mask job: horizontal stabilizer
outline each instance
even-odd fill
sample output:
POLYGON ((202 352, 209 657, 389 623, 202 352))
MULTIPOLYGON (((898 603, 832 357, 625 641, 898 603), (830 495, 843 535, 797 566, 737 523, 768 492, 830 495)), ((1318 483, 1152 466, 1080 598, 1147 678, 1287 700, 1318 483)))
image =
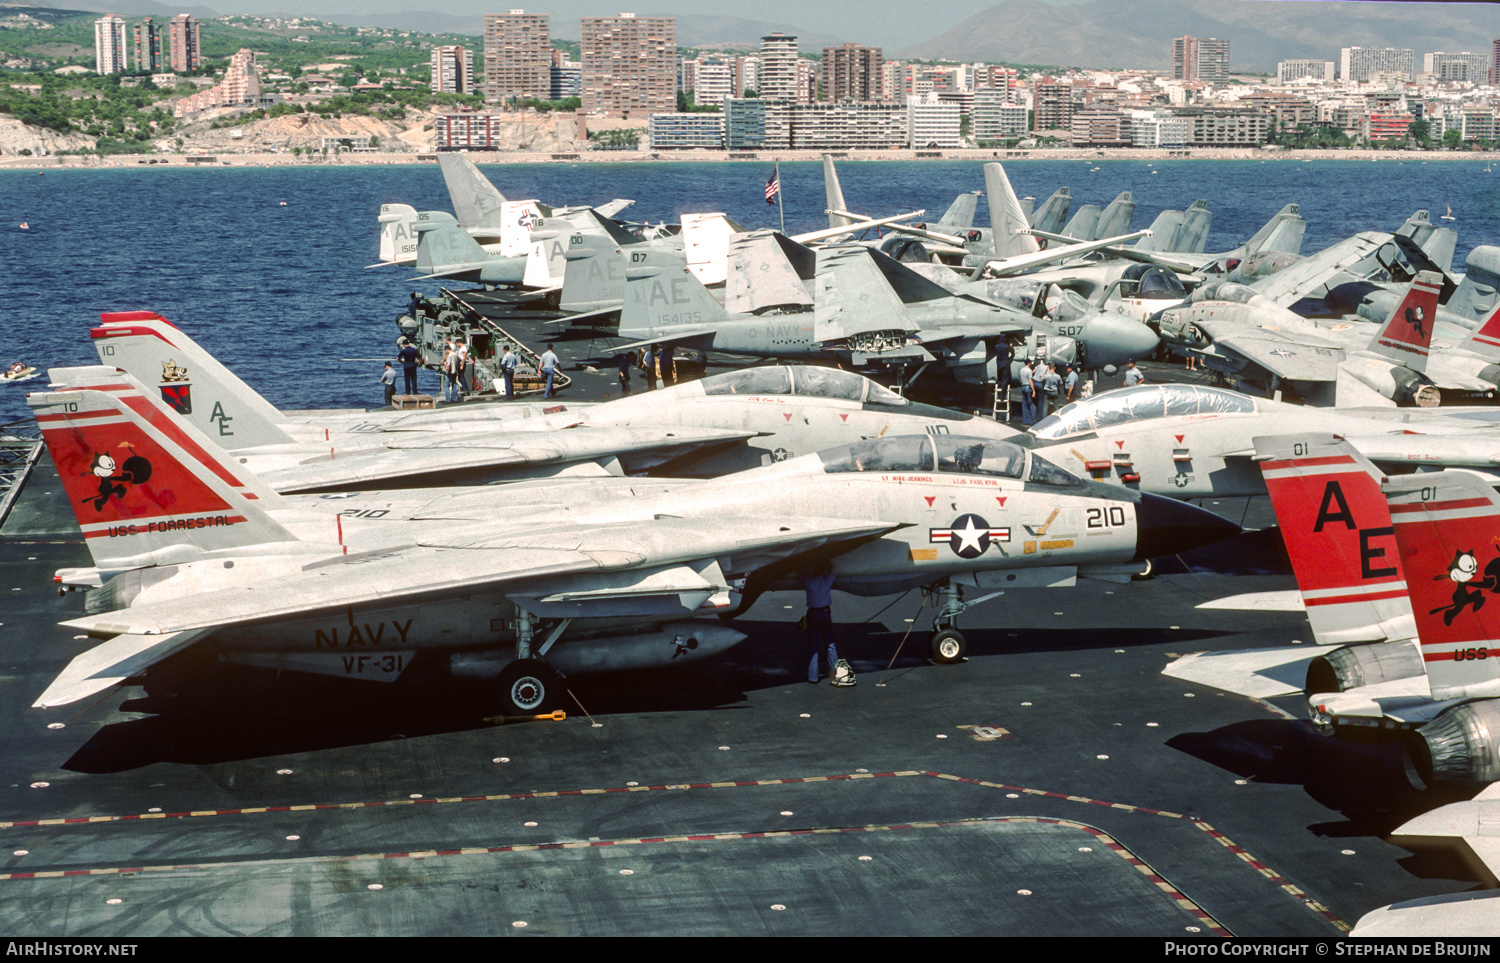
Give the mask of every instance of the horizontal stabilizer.
POLYGON ((1248 593, 1216 599, 1199 604, 1196 608, 1201 609, 1250 611, 1300 612, 1306 610, 1299 591, 1294 590, 1248 593))
POLYGON ((1320 653, 1315 647, 1302 646, 1286 648, 1237 650, 1191 654, 1177 659, 1163 669, 1163 675, 1255 698, 1268 698, 1302 692, 1308 663, 1320 653))
POLYGON ((46 708, 73 703, 105 691, 144 671, 150 666, 181 650, 209 633, 210 628, 163 634, 131 634, 119 635, 75 657, 32 705, 37 708, 46 708))

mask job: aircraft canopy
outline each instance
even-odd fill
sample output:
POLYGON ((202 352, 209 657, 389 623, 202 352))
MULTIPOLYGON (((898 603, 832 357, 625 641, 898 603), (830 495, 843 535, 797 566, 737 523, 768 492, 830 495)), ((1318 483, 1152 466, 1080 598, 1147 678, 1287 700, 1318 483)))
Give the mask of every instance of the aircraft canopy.
POLYGON ((1038 422, 1030 431, 1035 437, 1051 440, 1094 431, 1113 425, 1155 418, 1212 413, 1252 413, 1256 410, 1254 398, 1225 389, 1183 384, 1142 385, 1105 392, 1071 404, 1038 422))
POLYGON ((700 383, 706 395, 798 395, 842 399, 889 406, 904 406, 910 403, 905 398, 856 373, 836 369, 811 366, 765 366, 738 370, 705 378, 700 383))
POLYGON ((1075 487, 1083 484, 1080 479, 1035 454, 1027 451, 1013 443, 952 435, 908 435, 873 439, 819 452, 825 473, 867 472, 880 473, 903 472, 932 472, 1008 478, 1053 486, 1075 487))

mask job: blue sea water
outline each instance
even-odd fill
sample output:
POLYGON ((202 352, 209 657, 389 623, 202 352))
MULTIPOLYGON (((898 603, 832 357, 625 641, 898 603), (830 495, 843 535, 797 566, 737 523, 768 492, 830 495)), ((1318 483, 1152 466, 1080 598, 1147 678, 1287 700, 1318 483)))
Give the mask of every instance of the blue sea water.
MULTIPOLYGON (((436 293, 435 282, 410 283, 411 270, 364 267, 377 259, 376 214, 381 203, 402 202, 423 210, 451 208, 438 167, 330 165, 273 168, 0 170, 0 304, 5 312, 0 365, 21 359, 39 367, 98 363, 87 334, 102 310, 153 310, 174 321, 280 408, 366 406, 379 403, 378 362, 343 363, 344 358, 385 358, 394 351, 394 320, 412 289, 436 293)), ((1486 174, 1484 161, 1115 161, 1099 160, 1019 161, 1006 167, 1017 194, 1044 199, 1058 186, 1070 185, 1075 203, 1107 204, 1120 190, 1132 190, 1137 206, 1135 227, 1147 226, 1158 211, 1206 198, 1214 214, 1208 250, 1232 249, 1287 202, 1298 201, 1308 224, 1303 252, 1311 253, 1362 229, 1393 230, 1417 207, 1440 214, 1451 204, 1460 236, 1456 268, 1473 245, 1500 242, 1500 171, 1486 174)), ((763 200, 768 163, 669 163, 481 165, 506 196, 560 205, 635 198, 625 217, 660 221, 699 211, 723 211, 747 228, 778 227, 778 211, 763 200)), ((935 218, 960 193, 983 188, 979 161, 841 162, 843 193, 854 209, 874 216, 924 208, 935 218)), ((788 163, 781 166, 787 232, 826 227, 821 164, 788 163)), ((26 417, 24 393, 45 383, 0 386, 0 423, 26 417)), ((989 223, 982 203, 977 223, 989 223)))

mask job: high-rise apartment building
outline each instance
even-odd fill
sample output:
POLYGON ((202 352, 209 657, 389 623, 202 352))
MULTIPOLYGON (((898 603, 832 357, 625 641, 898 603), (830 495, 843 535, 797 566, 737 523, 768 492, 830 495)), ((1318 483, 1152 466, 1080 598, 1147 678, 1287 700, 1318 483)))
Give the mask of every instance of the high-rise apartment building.
POLYGON ((185 72, 197 69, 202 65, 200 21, 187 14, 180 14, 169 19, 168 30, 170 45, 170 61, 173 72, 185 72))
POLYGON ((1071 126, 1073 85, 1059 82, 1052 77, 1040 77, 1033 82, 1033 131, 1068 130, 1071 126))
POLYGON ((551 91, 551 72, 550 17, 546 14, 528 14, 522 9, 511 9, 508 13, 485 15, 483 93, 487 104, 516 99, 549 99, 551 91))
POLYGON ((738 96, 739 92, 735 88, 735 72, 733 63, 710 61, 699 65, 693 89, 695 103, 699 105, 721 104, 726 100, 738 96))
POLYGON ((669 112, 675 109, 679 60, 676 45, 676 19, 672 17, 637 17, 632 13, 622 13, 619 17, 581 19, 583 77, 582 82, 582 101, 585 112, 621 117, 640 116, 656 112, 669 112))
POLYGON ((1304 59, 1278 62, 1278 83, 1285 84, 1308 79, 1332 83, 1335 78, 1335 62, 1304 59))
POLYGON ((473 52, 462 45, 446 45, 433 47, 431 58, 431 91, 437 93, 474 94, 473 63, 473 52))
POLYGON ((835 102, 844 100, 877 101, 882 99, 883 48, 847 43, 838 47, 824 47, 823 52, 820 100, 827 102, 835 102))
POLYGON ((1490 65, 1486 56, 1482 54, 1474 54, 1466 51, 1461 53, 1432 52, 1424 55, 1424 72, 1429 74, 1439 81, 1483 83, 1487 79, 1490 65))
POLYGON ((95 22, 96 62, 96 72, 102 75, 124 72, 127 68, 126 21, 113 15, 107 15, 95 22))
POLYGON ((799 101, 798 45, 796 37, 777 33, 762 37, 761 54, 760 85, 758 89, 763 99, 795 102, 799 101))
POLYGON ((1171 40, 1172 78, 1180 80, 1199 80, 1215 83, 1225 82, 1228 77, 1230 42, 1226 40, 1185 36, 1171 40))
POLYGON ((152 18, 148 17, 134 27, 134 41, 136 70, 154 74, 162 71, 162 53, 160 36, 152 18))
POLYGON ((1489 84, 1493 86, 1500 86, 1500 39, 1497 39, 1492 42, 1491 60, 1489 72, 1489 84))
POLYGON ((1362 82, 1370 80, 1376 73, 1399 74, 1407 81, 1413 80, 1415 60, 1414 52, 1407 48, 1373 48, 1351 47, 1341 49, 1340 76, 1344 82, 1362 82))

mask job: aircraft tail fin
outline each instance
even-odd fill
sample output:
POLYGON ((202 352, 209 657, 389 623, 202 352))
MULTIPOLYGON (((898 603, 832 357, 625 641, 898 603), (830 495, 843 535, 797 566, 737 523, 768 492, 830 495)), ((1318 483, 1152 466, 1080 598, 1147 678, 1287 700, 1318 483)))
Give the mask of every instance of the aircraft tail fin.
POLYGON ((1500 303, 1495 308, 1462 346, 1492 364, 1500 364, 1500 303))
POLYGON ((1392 477, 1383 486, 1405 570, 1423 658, 1434 701, 1500 693, 1500 606, 1491 598, 1500 588, 1500 499, 1487 481, 1471 473, 1453 470, 1392 477))
POLYGON ((1286 253, 1299 253, 1306 222, 1300 217, 1300 206, 1294 202, 1286 205, 1263 225, 1242 245, 1234 253, 1246 257, 1262 250, 1286 253))
POLYGON ((1408 238, 1420 250, 1431 268, 1441 271, 1445 275, 1451 272, 1457 244, 1457 232, 1454 228, 1437 226, 1432 221, 1430 210, 1418 209, 1393 233, 1408 238))
POLYGON ((773 307, 795 306, 805 309, 813 307, 813 299, 805 282, 812 280, 816 273, 816 254, 810 249, 774 231, 758 231, 731 237, 729 248, 729 261, 733 269, 727 277, 725 307, 731 313, 752 314, 773 307))
POLYGON ((977 208, 978 195, 974 192, 968 192, 957 196, 938 222, 945 230, 966 229, 972 228, 977 208))
POLYGON ((1253 438, 1260 465, 1315 638, 1321 644, 1345 644, 1411 638, 1415 635, 1400 558, 1393 540, 1391 518, 1380 490, 1380 471, 1343 439, 1325 433, 1253 438))
POLYGON ((452 268, 484 262, 492 259, 492 255, 461 227, 453 217, 443 212, 419 212, 416 228, 418 234, 416 262, 416 269, 424 274, 436 274, 452 268))
POLYGON ((444 152, 438 155, 438 160, 458 222, 466 228, 501 229, 502 206, 507 200, 466 156, 460 153, 444 152))
POLYGON ((1062 231, 1062 234, 1080 241, 1090 241, 1096 239, 1102 210, 1097 204, 1085 204, 1077 209, 1062 231))
POLYGON ((626 286, 626 253, 603 238, 580 236, 578 245, 570 245, 566 255, 559 306, 563 311, 585 313, 623 305, 626 286))
POLYGON ((1153 221, 1150 228, 1152 233, 1136 244, 1136 250, 1161 253, 1175 251, 1177 237, 1182 225, 1184 215, 1182 211, 1172 210, 1162 210, 1153 221))
POLYGON ((1206 200, 1198 199, 1184 212, 1181 226, 1174 240, 1174 252, 1179 253, 1200 254, 1205 251, 1207 238, 1212 221, 1212 212, 1208 209, 1206 200))
POLYGON ((1493 245, 1478 245, 1469 252, 1465 260, 1465 274, 1445 304, 1446 311, 1475 320, 1485 318, 1500 305, 1500 247, 1493 245))
POLYGON ((726 312, 680 258, 661 252, 643 252, 642 261, 629 266, 619 332, 620 336, 632 340, 640 340, 670 333, 675 328, 709 326, 726 319, 726 312))
POLYGON ((825 183, 825 197, 830 228, 846 227, 853 222, 850 218, 830 212, 849 210, 846 205, 833 158, 830 154, 823 154, 823 168, 825 183))
POLYGON ((1018 200, 1001 164, 992 162, 984 165, 986 193, 990 210, 995 257, 1032 253, 1041 249, 1037 239, 1029 234, 1016 233, 1031 226, 1022 211, 1018 200))
MULTIPOLYGON (((893 266, 909 272, 907 268, 877 252, 862 248, 832 250, 821 258, 818 268, 814 326, 815 341, 829 342, 868 332, 890 330, 914 331, 918 329, 907 311, 901 295, 884 269, 893 266), (880 258, 889 263, 881 265, 880 258)), ((948 297, 935 283, 928 281, 928 285, 948 297)))
POLYGON ((1132 192, 1123 191, 1105 207, 1099 218, 1096 230, 1095 239, 1122 235, 1130 232, 1130 227, 1135 209, 1132 192))
MULTIPOLYGON (((551 216, 551 211, 534 200, 503 201, 500 214, 500 256, 505 257, 519 257, 528 255, 531 245, 531 233, 541 225, 545 219, 551 216)), ((468 260, 479 260, 472 257, 468 260)))
POLYGON ((417 235, 415 229, 418 214, 412 206, 403 204, 383 204, 377 219, 380 225, 379 258, 382 264, 415 264, 417 249, 417 235))
MULTIPOLYGON (((1299 216, 1281 218, 1271 232, 1255 250, 1287 254, 1300 254, 1307 223, 1299 216)), ((1295 208, 1296 204, 1287 206, 1295 208)))
POLYGON ((619 222, 595 209, 583 209, 569 214, 566 218, 575 230, 586 235, 600 236, 608 239, 617 246, 631 246, 640 244, 643 240, 624 228, 619 222))
POLYGON ((570 246, 569 242, 574 233, 572 224, 562 218, 544 218, 532 233, 523 272, 522 282, 525 287, 536 289, 560 287, 565 278, 566 255, 570 246))
POLYGON ((279 505, 281 499, 190 426, 144 392, 142 385, 115 367, 93 367, 50 370, 54 386, 27 397, 93 558, 101 569, 133 568, 186 561, 205 553, 266 543, 297 540, 265 512, 279 505))
POLYGON ((283 414, 179 329, 158 314, 144 311, 101 313, 101 325, 89 331, 101 363, 122 370, 144 384, 152 387, 172 410, 228 451, 293 441, 282 426, 287 422, 283 414))
POLYGON ((1060 233, 1067 218, 1071 202, 1070 189, 1065 186, 1057 189, 1029 218, 1030 227, 1050 233, 1060 233))
POLYGON ((681 220, 684 257, 690 270, 704 285, 725 283, 727 274, 727 262, 730 240, 735 235, 743 232, 743 228, 721 213, 682 214, 681 220))
POLYGON ((1425 271, 1418 274, 1409 287, 1406 295, 1368 347, 1371 352, 1420 373, 1426 370, 1433 327, 1436 318, 1438 298, 1442 288, 1442 278, 1434 272, 1425 271))

